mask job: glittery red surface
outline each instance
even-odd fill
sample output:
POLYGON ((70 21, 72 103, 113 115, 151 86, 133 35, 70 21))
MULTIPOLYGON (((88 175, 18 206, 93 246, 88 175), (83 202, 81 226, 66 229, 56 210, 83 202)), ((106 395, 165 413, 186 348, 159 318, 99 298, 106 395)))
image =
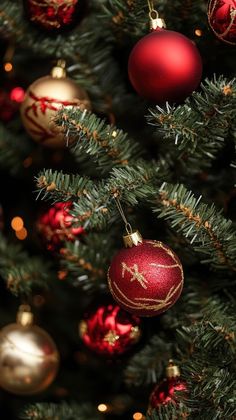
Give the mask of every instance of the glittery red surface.
POLYGON ((160 242, 151 240, 144 240, 142 244, 125 249, 125 248, 118 252, 112 260, 110 268, 108 272, 108 282, 110 290, 115 300, 125 309, 131 313, 141 316, 154 316, 164 312, 174 304, 179 297, 181 293, 183 285, 183 273, 182 266, 176 254, 166 245, 160 242))
POLYGON ((159 104, 163 104, 167 101, 173 103, 182 101, 192 93, 197 87, 201 79, 202 71, 202 61, 199 53, 196 47, 192 41, 180 33, 163 29, 159 29, 143 37, 134 47, 129 57, 128 70, 130 80, 132 85, 139 95, 149 100, 159 104))
POLYGON ((36 23, 45 29, 50 30, 55 30, 62 29, 75 23, 77 16, 78 10, 80 7, 81 0, 26 0, 26 8, 31 21, 36 23))
POLYGON ((131 348, 139 339, 140 333, 135 332, 132 328, 139 327, 140 323, 140 319, 136 316, 130 314, 121 309, 117 304, 103 304, 86 314, 85 313, 84 320, 87 331, 82 334, 80 333, 82 339, 85 345, 91 350, 102 355, 121 355, 131 348), (113 343, 109 343, 109 336, 117 337, 113 343))
POLYGON ((69 211, 72 206, 72 202, 62 203, 57 203, 52 206, 44 213, 40 216, 37 222, 37 228, 39 232, 47 244, 47 248, 51 251, 54 251, 60 247, 64 241, 75 241, 80 235, 84 233, 84 229, 81 227, 72 227, 72 222, 73 218, 69 213, 69 211))
POLYGON ((185 391, 186 389, 186 385, 180 377, 176 377, 178 378, 174 378, 166 379, 160 384, 156 386, 150 396, 149 405, 149 410, 157 408, 160 405, 164 405, 170 402, 175 402, 175 391, 185 391))
POLYGON ((236 44, 236 0, 210 0, 208 8, 208 17, 209 23, 216 36, 226 43, 236 44))

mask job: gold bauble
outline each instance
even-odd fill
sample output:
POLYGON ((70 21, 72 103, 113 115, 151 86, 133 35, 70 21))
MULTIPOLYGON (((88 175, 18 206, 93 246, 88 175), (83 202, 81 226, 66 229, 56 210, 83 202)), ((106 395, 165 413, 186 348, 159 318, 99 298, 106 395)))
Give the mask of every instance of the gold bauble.
POLYGON ((22 122, 26 130, 33 139, 43 145, 52 148, 63 147, 67 144, 63 133, 60 127, 56 126, 53 120, 56 114, 60 108, 67 108, 76 107, 89 110, 91 109, 91 103, 85 90, 80 87, 72 80, 66 77, 65 66, 65 61, 59 60, 56 67, 52 68, 51 76, 46 76, 38 79, 30 85, 26 92, 25 97, 20 109, 22 122))
POLYGON ((3 328, 0 333, 0 386, 4 389, 12 393, 20 395, 28 395, 38 393, 46 389, 51 383, 55 377, 58 369, 59 361, 59 354, 55 344, 49 335, 42 329, 32 324, 33 317, 29 307, 20 307, 17 318, 17 323, 11 324, 3 328))

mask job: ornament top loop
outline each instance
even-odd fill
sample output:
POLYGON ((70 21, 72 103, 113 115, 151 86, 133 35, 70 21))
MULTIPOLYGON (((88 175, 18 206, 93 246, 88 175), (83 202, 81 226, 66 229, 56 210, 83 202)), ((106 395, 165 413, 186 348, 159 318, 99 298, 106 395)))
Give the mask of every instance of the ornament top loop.
POLYGON ((62 78, 66 78, 66 61, 62 59, 59 59, 57 62, 56 66, 53 67, 51 71, 51 76, 54 78, 58 78, 58 79, 62 78))
POLYGON ((150 31, 155 30, 159 28, 159 29, 166 28, 166 24, 164 20, 165 19, 159 18, 159 13, 154 8, 153 1, 148 0, 149 13, 149 17, 150 21, 149 20, 150 27, 150 31))
POLYGON ((166 377, 170 379, 171 378, 175 378, 180 376, 180 370, 178 366, 174 364, 173 360, 170 359, 167 367, 166 368, 166 377))
POLYGON ((20 306, 17 313, 17 319, 16 317, 17 324, 19 324, 25 327, 25 326, 29 326, 33 324, 33 318, 34 318, 33 314, 29 305, 20 305, 20 306))
POLYGON ((143 242, 142 236, 141 235, 138 230, 135 231, 129 234, 123 236, 123 238, 124 244, 126 248, 132 248, 133 246, 137 246, 138 244, 143 242))

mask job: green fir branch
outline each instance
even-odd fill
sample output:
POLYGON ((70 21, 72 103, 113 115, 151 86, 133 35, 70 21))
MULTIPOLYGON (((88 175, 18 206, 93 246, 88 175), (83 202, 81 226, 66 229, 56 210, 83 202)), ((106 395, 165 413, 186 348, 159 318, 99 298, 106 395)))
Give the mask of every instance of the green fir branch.
POLYGON ((236 324, 234 314, 234 307, 227 304, 212 296, 206 303, 203 319, 187 327, 183 327, 179 331, 179 335, 183 340, 183 348, 190 346, 191 350, 190 358, 187 358, 182 368, 183 376, 187 383, 188 392, 185 402, 191 411, 190 419, 195 419, 208 418, 212 420, 216 418, 223 419, 233 419, 236 413, 236 371, 235 366, 236 344, 236 324))
POLYGON ((207 79, 201 84, 202 92, 199 93, 195 92, 186 100, 184 105, 180 105, 176 107, 172 107, 167 104, 165 110, 157 106, 155 110, 151 110, 148 120, 163 136, 163 140, 176 157, 176 159, 181 161, 185 171, 195 173, 205 168, 209 167, 227 142, 231 133, 236 111, 236 79, 228 80, 221 76, 217 79, 216 77, 211 81, 207 79))
POLYGON ((65 134, 65 139, 75 142, 75 146, 72 149, 73 154, 81 159, 81 153, 86 154, 92 158, 96 164, 98 168, 106 172, 110 170, 115 166, 124 166, 137 159, 141 153, 140 146, 127 138, 127 134, 102 120, 92 113, 85 110, 83 111, 76 109, 64 109, 59 111, 55 120, 58 125, 61 126, 65 134))
POLYGON ((32 293, 32 289, 36 287, 47 288, 49 283, 52 279, 52 275, 49 264, 44 262, 40 257, 36 257, 29 256, 27 252, 18 244, 11 244, 0 234, 0 251, 1 255, 0 264, 0 274, 6 283, 7 288, 14 296, 25 295, 29 295, 32 293))
POLYGON ((160 378, 166 365, 167 361, 171 358, 173 350, 173 346, 160 337, 155 334, 150 341, 140 352, 136 354, 130 359, 128 364, 124 372, 125 383, 129 386, 140 386, 145 384, 156 383, 160 378))
POLYGON ((192 192, 187 190, 183 185, 173 185, 164 183, 159 190, 159 195, 157 201, 158 208, 153 209, 154 213, 158 213, 158 217, 166 219, 171 226, 173 228, 184 236, 195 251, 201 255, 201 262, 219 270, 228 270, 234 272, 236 271, 235 257, 236 253, 236 234, 231 221, 226 219, 222 215, 222 211, 217 211, 214 205, 207 205, 200 202, 201 196, 196 199, 192 192))
POLYGON ((73 284, 73 286, 80 288, 87 293, 93 293, 107 290, 107 268, 110 262, 110 255, 114 253, 115 247, 114 238, 107 232, 103 234, 88 233, 90 234, 84 237, 83 241, 77 241, 74 243, 67 243, 65 248, 62 248, 60 252, 61 256, 61 269, 59 273, 60 277, 73 284), (106 253, 109 247, 109 255, 106 253))
POLYGON ((46 170, 40 173, 36 179, 38 190, 38 196, 42 199, 50 199, 54 201, 73 201, 74 205, 71 212, 76 222, 82 223, 85 228, 97 228, 101 229, 117 220, 117 211, 114 198, 118 197, 128 205, 137 205, 139 200, 148 201, 153 197, 153 191, 157 182, 161 182, 162 176, 161 171, 155 162, 147 163, 145 161, 139 160, 134 166, 121 168, 113 168, 107 181, 93 182, 87 178, 71 175, 66 175, 61 172, 46 170))
POLYGON ((25 408, 21 414, 19 418, 23 420, 102 420, 103 416, 89 403, 88 402, 83 404, 71 403, 63 402, 59 404, 49 403, 38 403, 32 404, 25 408))
MULTIPOLYGON (((183 401, 177 402, 179 403, 174 402, 170 402, 167 404, 160 404, 157 408, 152 410, 150 408, 146 416, 146 420, 177 420, 186 419, 193 420, 193 419, 190 414, 190 410, 186 406, 183 401)), ((175 393, 175 397, 177 400, 177 393, 175 393)), ((204 419, 201 420, 207 420, 206 418, 204 419)))

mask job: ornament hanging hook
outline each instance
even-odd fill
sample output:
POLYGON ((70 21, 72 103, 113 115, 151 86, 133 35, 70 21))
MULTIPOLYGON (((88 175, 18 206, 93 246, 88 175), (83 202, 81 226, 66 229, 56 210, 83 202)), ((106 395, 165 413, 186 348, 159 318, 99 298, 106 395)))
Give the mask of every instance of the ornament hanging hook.
POLYGON ((166 28, 166 24, 164 20, 165 19, 159 18, 159 14, 157 10, 154 7, 154 1, 152 0, 147 0, 149 10, 150 28, 151 32, 153 30, 164 28, 166 28))
POLYGON ((118 210, 125 225, 125 229, 128 235, 132 234, 133 232, 131 225, 128 221, 126 217, 120 201, 118 197, 116 196, 114 196, 115 202, 117 206, 118 210))
POLYGON ((138 244, 142 243, 142 237, 140 233, 137 230, 133 231, 133 230, 130 223, 128 222, 123 209, 120 201, 117 195, 117 193, 114 197, 118 210, 125 224, 126 235, 123 236, 123 238, 124 244, 126 248, 129 247, 137 246, 138 244))

